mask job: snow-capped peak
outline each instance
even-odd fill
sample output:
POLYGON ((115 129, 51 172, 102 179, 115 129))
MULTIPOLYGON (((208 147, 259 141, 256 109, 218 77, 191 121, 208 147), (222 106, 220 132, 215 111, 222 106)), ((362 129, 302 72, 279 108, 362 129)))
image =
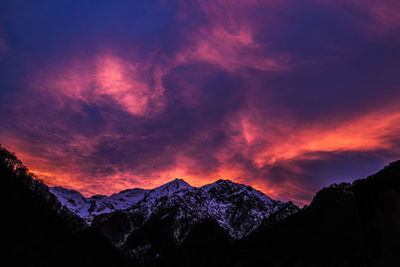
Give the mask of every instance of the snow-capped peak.
MULTIPOLYGON (((228 180, 219 180, 213 183, 197 188, 191 186, 182 179, 176 179, 154 189, 131 189, 109 196, 98 195, 88 198, 83 197, 79 192, 58 187, 49 189, 67 209, 84 219, 89 226, 95 217, 101 214, 112 213, 117 210, 124 210, 123 214, 137 222, 141 225, 130 226, 122 236, 128 236, 132 229, 138 229, 151 218, 167 216, 174 213, 177 228, 173 232, 178 242, 182 241, 193 225, 203 220, 214 220, 233 237, 239 239, 258 229, 262 223, 281 219, 297 211, 298 207, 292 204, 274 200, 249 186, 232 182, 228 180), (187 226, 186 231, 182 231, 183 224, 187 226)), ((116 244, 123 244, 125 240, 114 240, 116 244)), ((108 215, 102 217, 107 221, 108 215)))
POLYGON ((89 225, 94 217, 100 214, 113 212, 117 210, 123 210, 128 209, 140 202, 144 200, 148 201, 157 199, 164 196, 169 196, 179 191, 194 188, 182 179, 176 179, 159 187, 152 189, 143 189, 137 188, 125 190, 119 193, 113 194, 111 196, 97 195, 87 198, 75 190, 71 190, 60 187, 51 187, 50 192, 54 194, 63 206, 64 206, 72 212, 85 220, 89 225))
POLYGON ((182 179, 180 179, 176 178, 176 179, 161 186, 156 188, 149 191, 149 195, 152 197, 156 197, 169 196, 173 194, 178 191, 194 188, 192 186, 182 179))

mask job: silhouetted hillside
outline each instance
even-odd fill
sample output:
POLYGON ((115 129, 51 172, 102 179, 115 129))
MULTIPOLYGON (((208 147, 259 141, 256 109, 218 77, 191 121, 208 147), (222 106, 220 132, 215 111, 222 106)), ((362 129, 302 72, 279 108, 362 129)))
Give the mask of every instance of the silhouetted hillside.
POLYGON ((39 182, 32 180, 32 175, 27 174, 27 170, 15 156, 0 146, 0 199, 2 214, 1 240, 4 246, 2 261, 7 266, 125 266, 125 261, 106 239, 97 233, 91 230, 74 233, 63 219, 48 205, 49 201, 44 198, 47 187, 39 182), (42 195, 33 192, 36 190, 42 190, 42 195))
POLYGON ((318 192, 309 207, 304 209, 298 213, 260 233, 254 234, 242 242, 235 248, 233 260, 236 266, 258 266, 262 264, 268 266, 400 266, 400 161, 396 161, 376 174, 366 179, 356 181, 352 184, 333 185, 318 192))

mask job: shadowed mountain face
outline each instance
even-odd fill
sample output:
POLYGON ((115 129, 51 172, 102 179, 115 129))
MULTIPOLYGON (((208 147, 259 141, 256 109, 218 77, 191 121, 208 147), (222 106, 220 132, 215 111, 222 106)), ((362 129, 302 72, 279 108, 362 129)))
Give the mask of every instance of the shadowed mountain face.
POLYGON ((116 246, 131 258, 145 263, 152 259, 165 257, 180 245, 192 231, 203 224, 217 226, 217 231, 226 232, 231 240, 238 240, 256 231, 262 227, 283 219, 299 210, 297 206, 290 202, 285 203, 274 200, 249 186, 235 183, 228 180, 222 180, 197 188, 191 186, 182 179, 176 179, 155 189, 130 189, 108 197, 99 195, 89 198, 85 198, 77 192, 58 187, 49 189, 69 211, 83 219, 88 227, 103 233, 116 246))
POLYGON ((3 212, 2 242, 6 244, 4 261, 10 261, 12 265, 35 266, 191 266, 335 266, 400 266, 400 167, 400 161, 391 164, 380 172, 365 179, 331 186, 318 192, 309 206, 298 211, 289 203, 277 202, 251 188, 224 180, 199 188, 194 188, 179 179, 153 190, 131 189, 109 197, 97 196, 87 199, 73 192, 59 188, 52 188, 32 179, 27 170, 11 153, 0 147, 1 200, 3 212), (269 215, 258 221, 263 211, 269 209, 269 215), (121 204, 130 199, 134 205, 121 204), (55 191, 65 197, 53 196, 55 191), (90 216, 79 216, 88 212, 90 216), (80 214, 76 209, 86 211, 80 214), (236 233, 247 233, 240 236, 236 233))
MULTIPOLYGON (((391 164, 380 172, 365 179, 356 181, 352 184, 345 183, 324 188, 316 194, 310 206, 291 216, 286 219, 231 245, 227 245, 223 242, 213 243, 219 251, 218 255, 200 252, 202 247, 189 237, 182 246, 177 254, 165 262, 172 262, 174 257, 180 257, 181 267, 189 264, 193 258, 197 258, 203 255, 201 263, 192 266, 314 266, 400 266, 400 201, 400 160, 391 164)), ((206 234, 204 229, 198 237, 206 234)))

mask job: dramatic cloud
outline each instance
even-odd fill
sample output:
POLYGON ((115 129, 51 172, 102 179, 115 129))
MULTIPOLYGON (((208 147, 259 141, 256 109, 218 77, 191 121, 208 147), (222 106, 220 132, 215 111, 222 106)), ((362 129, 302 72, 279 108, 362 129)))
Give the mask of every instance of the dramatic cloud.
POLYGON ((258 1, 124 1, 113 3, 54 1, 43 0, 30 3, 22 1, 5 1, 0 4, 0 123, 0 143, 17 154, 31 170, 50 185, 60 185, 78 190, 85 194, 109 194, 131 187, 155 187, 178 176, 197 186, 224 178, 251 185, 275 198, 307 204, 318 189, 333 182, 350 181, 372 173, 391 161, 400 158, 400 22, 400 5, 395 0, 373 1, 350 0, 258 1))

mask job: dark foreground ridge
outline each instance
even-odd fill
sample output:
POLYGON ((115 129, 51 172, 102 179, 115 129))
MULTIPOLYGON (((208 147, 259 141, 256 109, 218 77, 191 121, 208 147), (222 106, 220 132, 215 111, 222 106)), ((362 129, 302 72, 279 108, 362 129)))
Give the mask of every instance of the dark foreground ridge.
POLYGON ((2 208, 2 217, 1 240, 3 244, 2 259, 4 266, 132 266, 102 235, 90 229, 78 232, 74 232, 66 221, 64 216, 56 212, 53 206, 58 204, 56 200, 48 191, 48 187, 38 181, 33 180, 32 175, 28 174, 27 170, 15 156, 0 146, 0 186, 1 190, 0 201, 2 208))
MULTIPOLYGON (((400 266, 400 172, 400 161, 394 162, 376 174, 362 180, 358 180, 351 184, 345 183, 328 187, 318 192, 309 206, 285 218, 271 218, 249 235, 241 239, 236 239, 214 219, 205 219, 194 225, 184 238, 177 243, 173 233, 177 228, 177 212, 181 206, 160 206, 172 208, 165 215, 152 218, 138 231, 134 231, 125 241, 124 246, 119 247, 106 238, 107 234, 118 235, 120 227, 126 228, 135 216, 119 210, 108 215, 103 213, 99 218, 95 217, 92 225, 86 226, 79 217, 65 209, 46 185, 33 179, 21 162, 12 154, 0 147, 1 202, 4 207, 2 219, 5 223, 2 235, 5 246, 3 261, 22 266, 205 266, 368 266, 400 266), (124 248, 135 248, 133 255, 141 255, 141 258, 128 257, 124 248), (141 248, 144 252, 137 254, 141 248)), ((171 196, 165 196, 156 201, 169 203, 171 196)), ((181 225, 187 225, 187 221, 183 220, 181 225)))

